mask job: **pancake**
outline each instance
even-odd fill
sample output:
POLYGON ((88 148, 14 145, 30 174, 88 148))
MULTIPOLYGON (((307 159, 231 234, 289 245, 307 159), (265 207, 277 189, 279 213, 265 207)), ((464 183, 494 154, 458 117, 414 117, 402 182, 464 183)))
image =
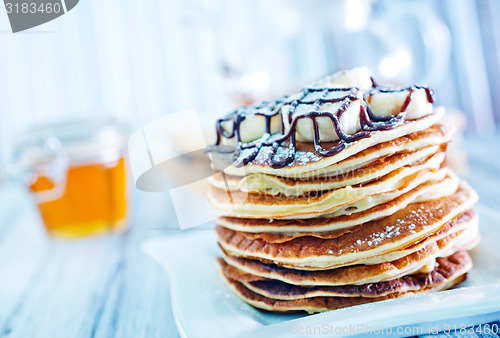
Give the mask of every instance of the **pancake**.
MULTIPOLYGON (((235 280, 230 279, 223 275, 224 279, 232 290, 241 297, 244 301, 253 306, 264 310, 282 312, 290 312, 305 311, 309 313, 314 313, 337 309, 379 301, 403 297, 418 293, 414 291, 402 293, 393 293, 380 297, 316 297, 291 300, 279 300, 266 297, 258 294, 248 289, 241 283, 235 280)), ((432 288, 427 288, 420 292, 428 292, 448 289, 465 280, 467 274, 463 274, 454 278, 446 278, 446 282, 432 288)), ((453 276, 453 268, 445 269, 447 261, 442 261, 441 267, 444 272, 450 272, 453 276)))
POLYGON ((284 243, 269 243, 261 239, 254 239, 244 232, 238 232, 219 226, 216 229, 220 244, 230 255, 254 258, 300 269, 328 268, 338 266, 351 265, 377 256, 388 255, 392 252, 404 249, 412 243, 418 243, 433 234, 445 237, 441 230, 449 228, 459 230, 470 222, 476 222, 474 210, 469 210, 477 199, 476 193, 463 182, 455 194, 435 200, 411 204, 405 208, 383 219, 371 221, 355 228, 351 231, 333 239, 326 239, 310 236, 296 238, 284 243))
POLYGON ((243 232, 244 236, 248 239, 259 239, 263 240, 268 243, 284 243, 300 237, 313 237, 323 239, 333 239, 338 238, 349 233, 355 232, 359 230, 363 225, 361 224, 356 226, 333 231, 321 232, 307 232, 307 228, 300 232, 288 233, 280 233, 258 232, 251 232, 247 233, 243 232))
MULTIPOLYGON (((282 258, 271 260, 266 258, 251 256, 236 256, 254 260, 258 260, 263 263, 274 264, 281 267, 298 270, 311 271, 348 267, 356 265, 374 265, 394 261, 417 252, 434 243, 444 239, 449 236, 454 237, 462 232, 468 234, 463 237, 469 236, 466 242, 462 237, 461 242, 456 245, 465 250, 473 248, 478 242, 480 238, 478 231, 478 219, 472 208, 456 217, 434 233, 427 235, 424 239, 411 242, 408 246, 384 253, 380 250, 374 249, 379 254, 370 256, 366 253, 356 250, 354 253, 342 254, 343 249, 339 250, 342 255, 337 257, 323 256, 308 256, 299 258, 288 255, 287 259, 282 258)), ((342 237, 324 240, 312 237, 317 240, 325 243, 342 242, 342 237)), ((442 252, 441 256, 453 253, 453 247, 447 246, 442 252)), ((278 243, 273 245, 283 250, 290 249, 285 243, 278 243)), ((311 237, 302 237, 289 243, 299 240, 306 240, 311 239, 311 237)), ((333 250, 329 250, 328 254, 332 256, 333 250)), ((346 251, 352 250, 352 244, 346 251)), ((228 252, 229 255, 234 255, 234 252, 228 252)), ((225 250, 224 246, 219 242, 223 250, 225 250)), ((314 249, 306 248, 310 251, 314 251, 314 249)), ((423 265, 420 269, 424 269, 423 265)), ((311 243, 316 242, 311 240, 311 243)))
MULTIPOLYGON (((312 218, 334 212, 341 207, 350 205, 367 197, 374 195, 393 192, 407 187, 411 184, 415 186, 433 178, 423 176, 428 175, 443 176, 444 172, 438 173, 433 169, 425 169, 425 163, 420 167, 406 167, 388 174, 377 180, 364 185, 354 186, 348 186, 344 188, 322 192, 317 192, 301 196, 270 195, 261 193, 229 192, 215 188, 211 189, 208 196, 209 202, 225 216, 229 216, 253 218, 312 218)), ((442 171, 448 171, 445 167, 442 171)))
MULTIPOLYGON (((261 174, 249 174, 242 178, 237 176, 232 176, 218 173, 210 177, 210 181, 213 187, 219 189, 227 191, 258 192, 274 195, 297 196, 303 195, 315 191, 326 191, 358 185, 378 179, 385 175, 392 173, 391 176, 395 176, 394 172, 399 171, 402 175, 402 167, 406 169, 405 173, 407 177, 419 170, 426 169, 438 169, 444 159, 444 155, 445 147, 431 146, 412 152, 401 152, 390 156, 382 157, 362 167, 342 174, 309 178, 283 178, 276 176, 261 174)), ((380 192, 385 191, 382 186, 380 192)))
MULTIPOLYGON (((310 171, 306 166, 300 171, 291 171, 285 168, 281 169, 273 169, 255 165, 239 167, 230 166, 226 168, 219 169, 228 175, 243 177, 250 174, 264 174, 273 175, 281 177, 302 178, 307 178, 325 175, 338 175, 359 168, 379 159, 386 156, 403 152, 410 152, 437 145, 448 143, 451 139, 454 132, 454 128, 440 124, 435 124, 424 130, 418 131, 374 145, 347 158, 338 162, 333 162, 326 166, 319 166, 319 169, 310 171)), ((298 151, 304 153, 314 153, 314 148, 312 143, 298 142, 298 151)))
POLYGON ((423 271, 429 272, 424 269, 429 265, 433 268, 437 257, 450 255, 457 250, 468 250, 477 245, 477 240, 468 232, 463 230, 436 241, 413 253, 393 261, 370 265, 357 265, 333 269, 308 271, 284 268, 273 264, 266 264, 259 261, 230 256, 223 252, 223 258, 226 263, 241 271, 263 279, 272 279, 295 285, 310 286, 325 286, 358 285, 394 279, 405 275, 423 271))
POLYGON ((305 232, 326 232, 351 227, 390 215, 399 210, 406 208, 410 203, 435 199, 450 195, 457 191, 460 180, 454 175, 445 170, 437 172, 428 172, 412 180, 407 187, 390 193, 369 196, 334 211, 321 217, 305 219, 301 218, 289 219, 261 219, 230 217, 218 217, 217 224, 236 231, 276 233, 305 232), (432 178, 438 180, 427 180, 432 178), (421 181, 426 182, 419 185, 421 181))
MULTIPOLYGON (((406 239, 399 241, 383 241, 388 243, 383 248, 363 249, 358 248, 370 243, 376 246, 381 240, 375 237, 375 241, 357 240, 343 247, 340 243, 347 243, 353 233, 333 239, 323 239, 312 237, 301 237, 285 243, 266 243, 261 240, 248 240, 242 245, 257 244, 252 248, 263 248, 262 252, 229 250, 227 245, 220 241, 220 246, 231 255, 253 259, 257 259, 265 263, 273 263, 280 266, 302 270, 328 269, 359 264, 376 264, 395 260, 417 251, 429 244, 446 236, 469 227, 476 227, 477 219, 472 209, 447 222, 437 232, 425 234, 423 238, 414 240, 406 239), (406 246, 396 246, 402 242, 410 244, 406 246)), ((400 233, 400 229, 395 232, 391 230, 389 237, 396 233, 400 233)), ((221 232, 221 227, 216 230, 221 232)), ((236 240, 242 240, 241 236, 236 240)))
POLYGON ((284 300, 290 300, 317 297, 366 297, 370 298, 386 296, 395 293, 419 292, 429 288, 433 289, 446 284, 448 280, 453 279, 468 272, 472 266, 472 262, 466 251, 459 251, 447 257, 441 257, 436 259, 436 266, 431 272, 407 275, 386 281, 356 285, 328 286, 300 286, 286 283, 281 281, 254 276, 241 271, 227 264, 221 259, 217 260, 223 273, 228 278, 240 282, 247 288, 256 293, 269 298, 284 300))
MULTIPOLYGON (((256 158, 245 165, 243 170, 233 165, 227 165, 221 168, 213 167, 217 170, 222 170, 229 174, 233 174, 237 176, 242 176, 250 172, 268 174, 284 177, 298 177, 299 173, 321 170, 348 158, 378 144, 390 141, 417 132, 425 130, 436 124, 441 119, 444 114, 444 109, 441 107, 437 107, 432 114, 412 121, 406 121, 401 125, 393 129, 388 130, 374 131, 369 138, 365 138, 348 144, 343 150, 333 156, 325 157, 319 157, 309 150, 309 144, 303 143, 305 148, 301 149, 299 143, 294 161, 282 168, 275 168, 271 167, 268 161, 271 147, 263 147, 256 158)), ((280 147, 275 157, 285 156, 286 150, 280 147)), ((213 158, 218 153, 211 153, 212 163, 215 164, 222 162, 213 158)), ((329 147, 332 145, 325 142, 324 147, 329 147)))

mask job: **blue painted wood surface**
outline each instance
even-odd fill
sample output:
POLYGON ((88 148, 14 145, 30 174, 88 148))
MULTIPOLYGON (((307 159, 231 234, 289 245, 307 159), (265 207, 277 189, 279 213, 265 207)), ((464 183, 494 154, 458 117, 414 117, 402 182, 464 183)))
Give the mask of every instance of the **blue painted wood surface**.
POLYGON ((140 249, 140 243, 149 238, 166 234, 169 226, 176 226, 167 222, 174 214, 164 196, 136 193, 131 230, 123 235, 109 235, 81 240, 65 241, 47 238, 37 214, 25 195, 10 186, 2 186, 0 195, 0 336, 19 337, 172 337, 178 336, 171 310, 168 279, 164 271, 140 249))

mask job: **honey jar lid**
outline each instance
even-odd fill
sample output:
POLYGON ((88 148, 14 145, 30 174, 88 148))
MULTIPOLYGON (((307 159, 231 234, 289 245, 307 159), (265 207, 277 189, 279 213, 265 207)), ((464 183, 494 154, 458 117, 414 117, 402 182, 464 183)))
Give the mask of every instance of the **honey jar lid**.
POLYGON ((126 144, 128 136, 127 130, 125 126, 112 120, 78 120, 48 125, 32 130, 32 135, 39 136, 48 136, 56 138, 61 144, 71 165, 76 164, 90 162, 106 162, 115 160, 119 157, 126 144))

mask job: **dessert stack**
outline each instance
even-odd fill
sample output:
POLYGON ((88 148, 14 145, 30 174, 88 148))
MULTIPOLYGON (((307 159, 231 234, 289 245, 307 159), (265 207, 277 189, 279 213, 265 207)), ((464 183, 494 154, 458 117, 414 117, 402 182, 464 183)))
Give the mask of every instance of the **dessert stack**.
POLYGON ((379 86, 365 67, 338 72, 292 95, 239 108, 216 122, 217 140, 210 153, 216 174, 211 178, 210 203, 221 213, 216 228, 221 254, 218 262, 224 280, 243 300, 255 307, 271 311, 305 311, 312 313, 425 292, 443 290, 462 282, 473 265, 467 251, 479 243, 478 221, 472 205, 478 200, 475 192, 446 166, 446 148, 453 134, 453 128, 439 123, 444 111, 443 107, 434 107, 434 94, 430 88, 415 85, 404 88, 379 86))

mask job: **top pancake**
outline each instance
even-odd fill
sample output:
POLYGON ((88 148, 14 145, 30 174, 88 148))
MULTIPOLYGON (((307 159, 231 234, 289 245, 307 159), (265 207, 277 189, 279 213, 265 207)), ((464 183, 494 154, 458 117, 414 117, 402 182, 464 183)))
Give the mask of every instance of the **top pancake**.
MULTIPOLYGON (((247 164, 243 167, 238 168, 231 165, 222 165, 220 160, 215 159, 220 155, 217 153, 210 153, 215 169, 223 171, 228 174, 238 176, 244 176, 249 173, 261 173, 286 177, 297 177, 307 172, 321 171, 344 160, 380 143, 392 141, 413 133, 417 133, 410 137, 410 141, 416 141, 415 145, 423 146, 433 144, 437 140, 442 140, 444 134, 448 139, 451 135, 450 129, 432 134, 425 133, 420 135, 416 132, 424 131, 438 122, 444 114, 444 109, 440 108, 436 108, 433 114, 411 121, 407 121, 401 125, 393 129, 373 132, 371 137, 362 139, 348 144, 345 149, 335 155, 327 157, 321 157, 316 155, 312 150, 311 143, 297 144, 298 151, 293 162, 282 168, 272 168, 268 162, 270 147, 263 147, 259 153, 256 159, 247 164)), ((367 152, 364 157, 354 158, 346 164, 350 167, 356 166, 356 163, 362 163, 381 156, 373 154, 366 158, 367 152)), ((288 149, 280 147, 276 156, 284 155, 288 149)), ((395 149, 400 148, 394 143, 390 148, 395 149)), ((340 165, 337 170, 345 169, 344 165, 340 165)), ((409 140, 399 140, 404 144, 409 140)), ((322 146, 329 147, 326 143, 322 146)), ((441 125, 440 128, 446 128, 441 125)), ((312 173, 313 176, 317 174, 312 173)))

